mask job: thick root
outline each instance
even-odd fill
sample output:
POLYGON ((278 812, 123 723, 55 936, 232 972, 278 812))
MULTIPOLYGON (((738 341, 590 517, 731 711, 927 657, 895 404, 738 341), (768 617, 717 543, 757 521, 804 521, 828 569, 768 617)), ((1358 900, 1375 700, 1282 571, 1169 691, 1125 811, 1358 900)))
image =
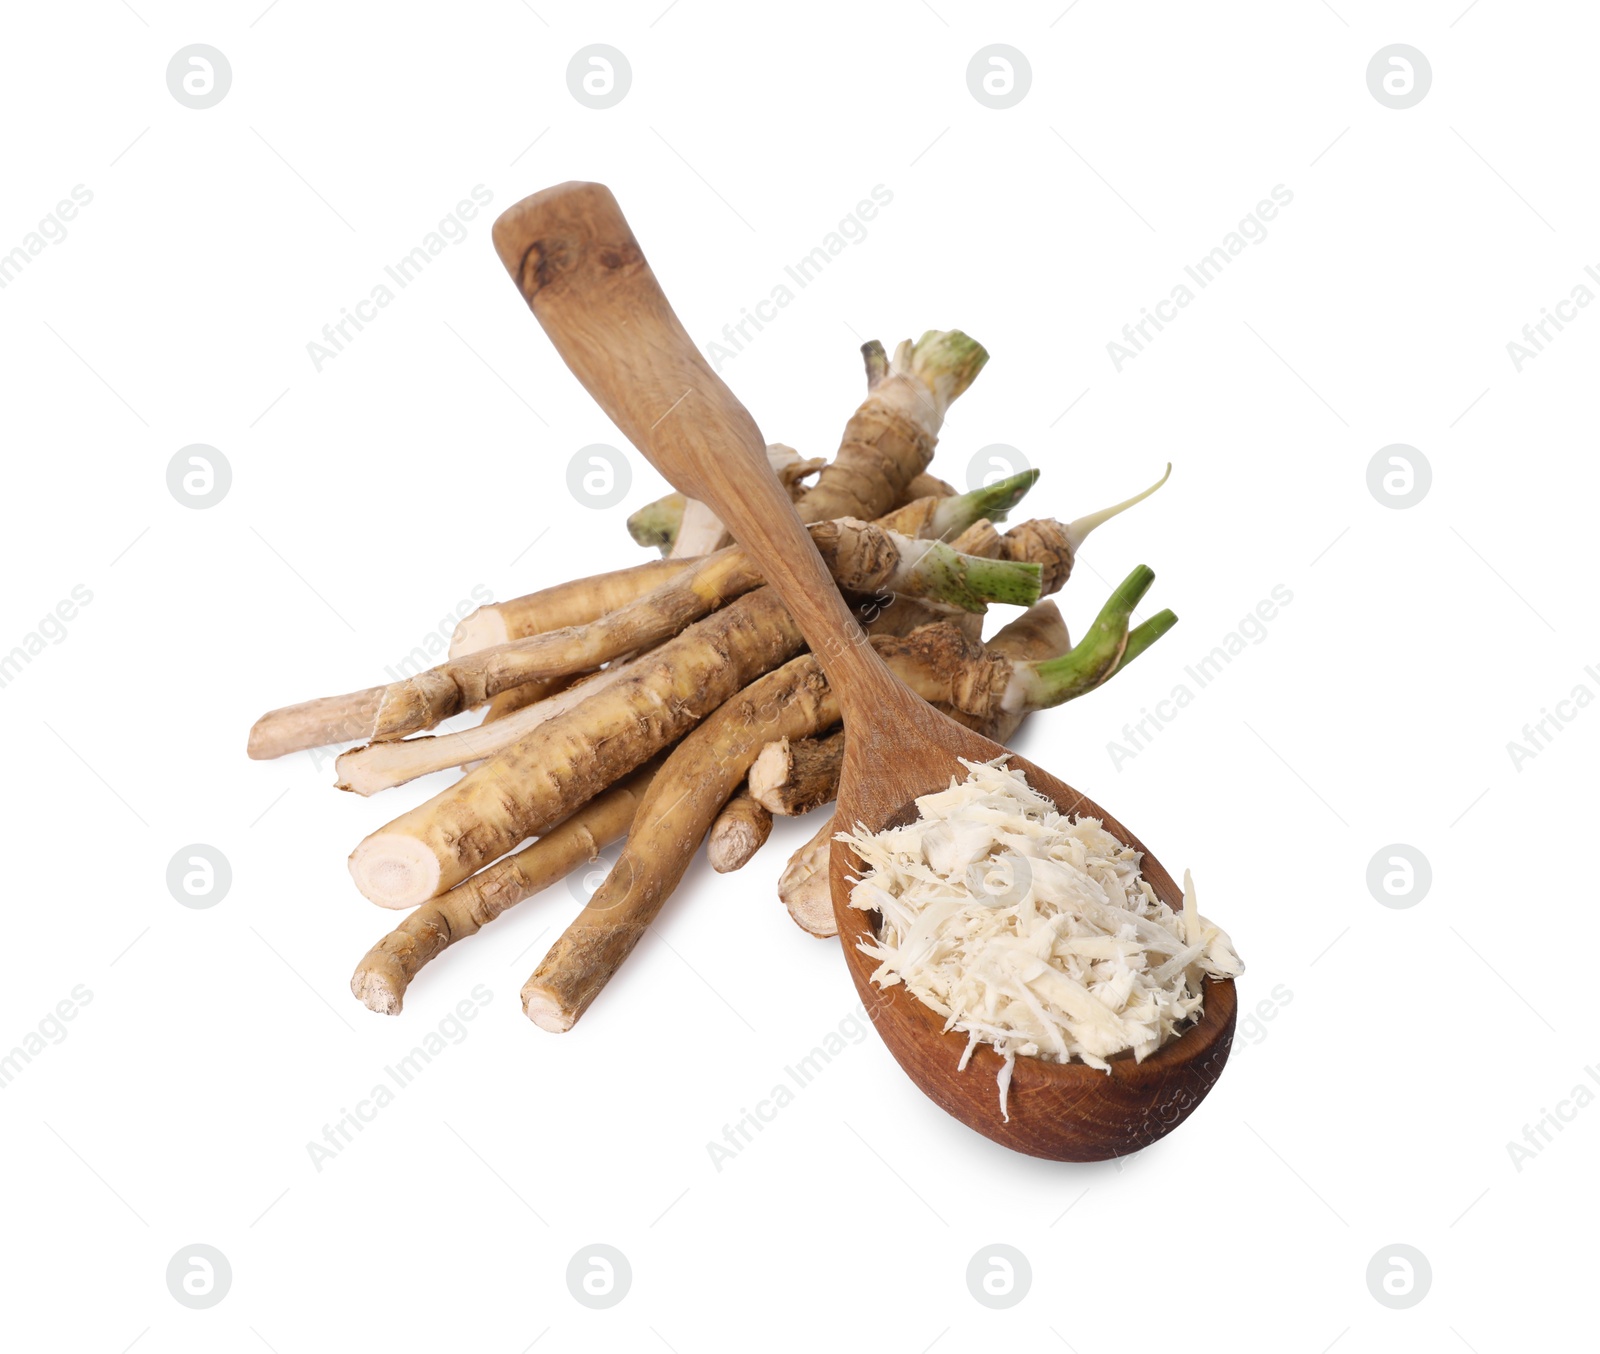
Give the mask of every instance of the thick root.
POLYGON ((1008 560, 1032 562, 1041 566, 1043 571, 1041 590, 1043 595, 1048 596, 1058 592, 1070 576, 1076 555, 1067 537, 1067 526, 1054 519, 1034 519, 1019 525, 1006 532, 1002 540, 1000 557, 1008 560))

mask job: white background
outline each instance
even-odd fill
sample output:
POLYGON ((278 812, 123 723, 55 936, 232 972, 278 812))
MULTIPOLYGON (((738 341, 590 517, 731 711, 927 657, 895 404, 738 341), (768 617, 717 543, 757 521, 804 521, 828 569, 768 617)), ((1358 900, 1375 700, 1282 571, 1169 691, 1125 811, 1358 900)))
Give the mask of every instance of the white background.
POLYGON ((10 873, 0 1046, 18 1044, 80 983, 93 998, 3 1090, 5 1330, 12 1348, 64 1350, 464 1350, 1033 1349, 1514 1350, 1532 1334, 1587 1330, 1585 1227, 1600 1111, 1587 1106, 1519 1169, 1507 1147, 1600 1065, 1590 959, 1593 705, 1519 769, 1506 745, 1580 683, 1600 693, 1592 588, 1594 311, 1580 316, 1518 373, 1505 346, 1597 266, 1592 15, 1582 6, 1303 0, 1250 4, 672 4, 276 5, 104 1, 7 8, 0 74, 7 151, 0 251, 19 245, 78 183, 94 200, 0 292, 7 501, 0 649, 9 650, 80 583, 94 598, 3 690, 10 873), (956 481, 985 444, 1018 446, 1045 474, 1021 515, 1076 516, 1176 469, 1163 493, 1092 540, 1060 602, 1077 630, 1135 562, 1182 624, 1135 667, 1083 701, 1033 720, 1019 746, 1108 805, 1198 885, 1248 963, 1241 1008, 1291 994, 1247 1025, 1218 1089, 1181 1132, 1125 1163, 1066 1167, 1014 1157, 936 1113, 868 1036, 718 1172, 706 1148, 853 1007, 837 947, 801 935, 773 896, 777 870, 813 825, 788 822, 744 873, 719 878, 697 863, 636 955, 572 1034, 543 1034, 521 1016, 517 989, 580 901, 559 885, 428 967, 394 1020, 367 1013, 346 990, 354 962, 396 920, 356 894, 343 859, 362 835, 449 782, 443 776, 367 801, 334 792, 326 760, 246 761, 245 731, 265 708, 373 683, 481 584, 501 597, 642 559, 622 521, 664 486, 635 452, 627 500, 597 512, 568 497, 564 467, 579 446, 621 440, 561 366, 491 252, 488 220, 527 192, 572 177, 611 184, 691 333, 709 342, 881 183, 893 204, 723 372, 771 438, 826 455, 863 392, 858 343, 959 326, 987 345, 993 361, 952 413, 933 469, 956 481), (305 347, 480 183, 491 210, 319 373, 305 347), (494 995, 467 1034, 320 1172, 306 1148, 480 982, 494 995), (1280 183, 1294 200, 1223 275, 1119 373, 1105 348, 1280 183), (1131 761, 1107 747, 1280 583, 1294 595, 1268 629, 1131 761), (963 1277, 973 1254, 1001 1242, 1030 1258, 1033 1290, 1010 1311, 979 1306, 963 1277), (169 859, 190 842, 224 852, 234 883, 214 909, 180 908, 164 883, 169 859), (166 1263, 194 1242, 221 1249, 234 1276, 220 1305, 193 1312, 168 1295, 166 1263), (214 108, 186 109, 166 88, 168 58, 195 41, 226 53, 233 85, 214 108), (1368 59, 1397 41, 1427 54, 1433 87, 1412 109, 1384 108, 1366 87, 1368 59), (223 451, 234 481, 220 505, 194 511, 167 492, 168 460, 196 441, 223 451), (1033 83, 1019 105, 994 111, 968 93, 968 59, 996 41, 1026 54, 1033 83), (1367 863, 1390 842, 1422 851, 1434 883, 1417 907, 1383 908, 1366 888, 1367 863), (632 1291, 604 1312, 568 1295, 568 1258, 600 1241, 629 1257, 632 1291), (1425 454, 1434 482, 1419 506, 1395 511, 1368 492, 1368 461, 1397 441, 1425 454), (568 92, 567 60, 594 41, 626 53, 632 89, 600 112, 568 92), (1402 1312, 1368 1294, 1368 1260, 1398 1242, 1427 1255, 1432 1291, 1402 1312))

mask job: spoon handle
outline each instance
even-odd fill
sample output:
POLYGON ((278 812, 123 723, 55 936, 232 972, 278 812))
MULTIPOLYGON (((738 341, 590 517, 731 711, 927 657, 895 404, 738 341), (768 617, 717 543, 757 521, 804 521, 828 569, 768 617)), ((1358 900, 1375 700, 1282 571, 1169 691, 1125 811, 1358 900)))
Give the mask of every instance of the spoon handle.
POLYGON ((869 719, 871 710, 905 696, 905 690, 875 653, 849 610, 767 459, 764 439, 750 414, 706 362, 672 310, 611 192, 601 184, 571 182, 544 190, 513 205, 495 221, 492 234, 497 252, 560 355, 601 408, 675 488, 706 503, 751 554, 794 618, 824 668, 847 720, 853 707, 869 719))

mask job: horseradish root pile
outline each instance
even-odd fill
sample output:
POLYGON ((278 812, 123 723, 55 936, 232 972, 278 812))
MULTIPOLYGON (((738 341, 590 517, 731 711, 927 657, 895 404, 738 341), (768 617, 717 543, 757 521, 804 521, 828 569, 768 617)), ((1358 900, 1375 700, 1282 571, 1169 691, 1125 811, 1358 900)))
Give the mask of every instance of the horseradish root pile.
POLYGON ((914 996, 946 1019, 945 1028, 968 1035, 962 1069, 978 1044, 991 1044, 1004 1060, 998 1079, 1001 1114, 1017 1055, 1109 1069, 1108 1058, 1130 1050, 1141 1061, 1201 1012, 1204 979, 1236 977, 1243 969, 1227 935, 1200 915, 1187 871, 1183 912, 1175 914, 1140 876, 1140 854, 1087 817, 1072 820, 1000 762, 967 765, 968 779, 917 800, 918 820, 877 834, 841 834, 867 868, 852 889, 851 906, 882 916, 877 939, 860 949, 881 962, 872 979, 883 987, 903 982, 914 996))
MULTIPOLYGON (((818 937, 836 934, 825 874, 844 737, 824 673, 752 557, 733 544, 705 505, 672 494, 633 513, 627 527, 636 545, 662 553, 641 563, 619 528, 617 569, 590 578, 509 580, 498 592, 539 589, 481 608, 461 622, 445 662, 412 677, 270 711, 250 730, 249 755, 267 759, 322 745, 350 745, 335 762, 340 790, 405 799, 390 822, 355 845, 348 864, 356 887, 370 902, 409 913, 357 963, 350 989, 372 1011, 394 1015, 427 963, 624 840, 620 856, 590 900, 534 968, 522 991, 524 1010, 544 1030, 569 1030, 612 979, 675 889, 702 843, 717 871, 745 868, 767 842, 775 815, 817 814, 817 832, 776 875, 778 896, 800 927, 818 937), (398 787, 439 772, 454 778, 426 799, 398 787), (434 736, 427 731, 468 710, 483 711, 476 725, 434 736)), ((768 456, 877 651, 921 696, 990 737, 1006 741, 1028 714, 1085 695, 1134 660, 1176 622, 1170 610, 1131 620, 1154 574, 1136 567, 1072 640, 1055 602, 1090 531, 1155 490, 1102 510, 999 527, 1037 482, 1031 470, 961 493, 928 471, 945 413, 985 367, 985 349, 959 331, 931 331, 888 354, 876 340, 863 346, 868 389, 830 460, 773 445, 768 456)), ((1137 1049, 1182 1018, 1183 996, 1145 1017, 1141 1003, 1158 1002, 1130 977, 1134 1006, 1107 1016, 1137 1049)), ((1067 1007, 1076 1022, 1039 1044, 1042 1053, 1103 1058, 1116 1039, 1067 1007)), ((1090 868, 1099 889, 1109 868, 1124 892, 1140 896, 1129 861, 1090 868)), ((1096 941, 1072 926, 1059 939, 1123 952, 1119 929, 1096 941)), ((1128 921, 1142 944, 1158 915, 1144 904, 1128 921)), ((995 1026, 990 1036, 1026 1053, 1022 1034, 995 1026)), ((1146 964, 1160 966, 1179 956, 1146 945, 1146 964)), ((953 462, 965 466, 976 442, 967 437, 953 462)), ((962 1019, 987 1021, 980 1003, 962 1019)))

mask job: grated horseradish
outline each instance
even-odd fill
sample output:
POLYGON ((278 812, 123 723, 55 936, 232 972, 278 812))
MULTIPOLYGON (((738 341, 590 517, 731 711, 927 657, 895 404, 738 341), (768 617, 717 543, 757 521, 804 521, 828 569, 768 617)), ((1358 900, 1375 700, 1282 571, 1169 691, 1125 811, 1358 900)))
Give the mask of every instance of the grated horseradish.
POLYGON ((1108 1058, 1129 1049, 1141 1061, 1202 1010, 1204 978, 1235 977, 1244 970, 1226 933, 1199 915, 1192 880, 1186 871, 1183 912, 1172 911, 1140 876, 1140 853, 1120 842, 1091 817, 1071 820, 1000 760, 968 763, 968 779, 917 800, 918 821, 876 834, 842 833, 868 869, 852 889, 851 907, 882 914, 880 935, 859 949, 880 962, 872 980, 885 987, 899 983, 969 1039, 958 1066, 965 1068, 977 1044, 991 1044, 1003 1058, 998 1094, 1003 1117, 1014 1063, 1018 1055, 1109 1069, 1108 1058))

